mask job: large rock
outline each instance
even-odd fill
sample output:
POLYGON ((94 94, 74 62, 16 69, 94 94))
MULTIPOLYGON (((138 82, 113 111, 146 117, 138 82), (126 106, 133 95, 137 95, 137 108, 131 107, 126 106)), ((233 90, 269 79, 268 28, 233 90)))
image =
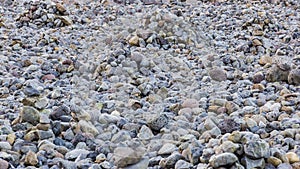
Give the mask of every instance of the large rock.
POLYGON ((113 155, 113 159, 114 163, 117 167, 125 167, 139 162, 142 158, 145 153, 145 149, 141 147, 132 148, 128 147, 117 147, 114 151, 113 155))
POLYGON ((226 166, 234 164, 234 163, 239 160, 238 159, 236 155, 232 153, 223 153, 218 155, 214 155, 210 158, 209 162, 212 167, 217 168, 222 166, 226 166))
POLYGON ((262 158, 266 158, 270 157, 270 148, 269 144, 265 141, 261 140, 256 140, 258 141, 250 141, 244 145, 244 150, 246 155, 251 158, 256 159, 262 158))

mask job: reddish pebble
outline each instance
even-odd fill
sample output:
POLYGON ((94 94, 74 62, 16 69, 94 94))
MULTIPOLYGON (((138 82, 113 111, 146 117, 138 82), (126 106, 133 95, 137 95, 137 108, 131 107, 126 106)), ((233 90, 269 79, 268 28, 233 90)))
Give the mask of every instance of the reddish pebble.
POLYGON ((46 74, 48 75, 44 75, 42 79, 43 80, 50 80, 55 79, 55 76, 52 74, 46 74))

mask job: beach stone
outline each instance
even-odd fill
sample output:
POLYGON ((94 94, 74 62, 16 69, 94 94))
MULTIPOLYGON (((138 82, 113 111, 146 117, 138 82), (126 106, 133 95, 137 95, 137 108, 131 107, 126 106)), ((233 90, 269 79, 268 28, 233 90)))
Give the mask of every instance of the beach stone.
POLYGON ((299 157, 296 153, 292 152, 288 152, 287 154, 286 152, 286 157, 287 157, 290 164, 298 162, 300 162, 300 158, 299 157))
POLYGON ((94 135, 95 136, 99 134, 99 133, 95 126, 90 122, 84 120, 80 120, 78 124, 82 132, 86 133, 90 133, 94 135))
POLYGON ((246 155, 245 157, 241 159, 241 162, 245 168, 246 169, 251 169, 255 168, 260 169, 264 169, 265 165, 265 160, 263 158, 259 159, 254 159, 248 158, 246 155))
POLYGON ((136 35, 135 35, 131 37, 128 42, 129 42, 130 45, 135 46, 139 46, 139 37, 136 35))
POLYGON ((158 152, 159 155, 162 155, 171 154, 177 149, 176 145, 175 145, 171 143, 167 143, 163 145, 158 152))
POLYGON ((245 144, 244 147, 245 154, 250 157, 255 159, 264 158, 268 158, 270 155, 270 148, 269 144, 266 141, 260 140, 256 141, 250 141, 245 144))
POLYGON ((262 56, 261 56, 259 60, 259 64, 264 65, 268 63, 270 64, 273 63, 273 58, 269 56, 265 55, 264 55, 262 56))
POLYGON ((131 138, 131 136, 129 132, 128 131, 124 131, 122 130, 118 132, 112 136, 111 141, 111 142, 115 143, 119 143, 123 142, 127 140, 130 140, 131 138))
POLYGON ((213 69, 209 71, 209 74, 212 79, 218 81, 224 81, 228 78, 227 77, 225 70, 224 70, 221 68, 213 68, 213 69))
POLYGON ((0 169, 8 169, 9 167, 9 163, 7 161, 0 158, 0 169))
POLYGON ((216 168, 224 166, 232 165, 233 164, 237 161, 238 161, 238 158, 232 153, 223 153, 218 155, 214 155, 210 158, 209 162, 212 167, 216 168))
POLYGON ((183 160, 178 160, 180 161, 177 161, 175 165, 175 169, 187 169, 192 168, 193 165, 192 164, 187 162, 183 160))
POLYGON ((38 164, 38 159, 36 153, 35 153, 31 151, 27 152, 27 153, 25 157, 25 164, 27 165, 34 166, 38 164))
POLYGON ((40 114, 39 111, 32 107, 28 106, 24 106, 21 111, 20 114, 20 115, 22 122, 28 122, 34 125, 38 124, 40 118, 40 114))
POLYGON ((117 147, 114 151, 113 155, 113 159, 114 163, 117 167, 125 167, 129 165, 135 164, 142 160, 142 158, 145 152, 145 149, 141 147, 137 147, 133 149, 134 148, 126 147, 117 147))

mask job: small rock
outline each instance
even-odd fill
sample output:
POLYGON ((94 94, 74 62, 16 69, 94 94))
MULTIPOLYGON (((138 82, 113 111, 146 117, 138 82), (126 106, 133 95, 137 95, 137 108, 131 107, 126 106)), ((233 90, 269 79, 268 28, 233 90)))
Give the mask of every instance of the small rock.
POLYGON ((272 57, 266 55, 262 55, 264 56, 261 56, 259 60, 259 64, 264 65, 268 63, 270 63, 270 65, 273 61, 272 57))
POLYGON ((264 74, 262 72, 258 72, 254 74, 252 78, 253 83, 260 83, 263 79, 264 81, 264 74))
POLYGON ((227 78, 226 72, 222 69, 220 68, 215 68, 209 71, 209 73, 210 77, 214 80, 219 81, 225 81, 227 78))
POLYGON ((238 161, 238 158, 232 153, 223 153, 218 155, 214 155, 210 158, 209 162, 212 167, 217 168, 219 167, 231 165, 237 161, 238 161))
POLYGON ((255 159, 247 158, 249 157, 245 157, 243 158, 242 158, 241 162, 245 168, 245 169, 249 169, 258 168, 263 169, 265 166, 265 160, 263 158, 254 160, 255 159))
POLYGON ((141 160, 135 164, 127 166, 128 167, 124 167, 124 169, 147 169, 149 164, 149 158, 145 157, 147 158, 142 158, 142 160, 141 160))
POLYGON ((178 160, 183 159, 183 156, 177 152, 173 152, 171 155, 166 158, 162 158, 159 163, 159 166, 163 168, 174 168, 175 165, 177 161, 180 161, 178 160))
POLYGON ((180 161, 177 161, 175 165, 175 169, 187 169, 192 168, 193 165, 192 164, 187 162, 183 160, 178 160, 180 161))
POLYGON ((80 120, 78 124, 82 132, 86 133, 90 133, 94 135, 95 136, 99 134, 99 133, 95 126, 90 122, 88 122, 84 120, 80 120))
POLYGON ((1 141, 0 144, 0 149, 3 150, 11 150, 12 146, 7 142, 1 141))
POLYGON ((175 145, 171 143, 167 143, 163 145, 158 152, 159 155, 162 155, 171 154, 177 149, 176 145, 175 145))
POLYGON ((90 152, 90 151, 82 149, 75 149, 66 153, 65 158, 68 160, 73 160, 79 157, 83 159, 87 157, 87 156, 90 152))
POLYGON ((151 139, 154 135, 151 130, 151 129, 146 126, 147 125, 143 125, 140 130, 137 136, 138 138, 143 139, 151 139))
POLYGON ((38 160, 37 156, 34 152, 30 151, 26 154, 25 159, 25 164, 27 165, 34 166, 38 164, 38 160))
POLYGON ((158 131, 160 131, 160 129, 167 125, 168 121, 168 118, 166 114, 162 113, 155 115, 150 119, 149 120, 148 125, 149 123, 149 127, 153 130, 158 131))
POLYGON ((48 104, 48 99, 46 98, 42 98, 38 100, 34 103, 35 108, 40 109, 41 109, 45 108, 48 104))
POLYGON ((145 152, 145 149, 141 147, 136 147, 135 149, 128 147, 117 147, 114 151, 113 155, 113 159, 114 163, 117 167, 126 167, 126 166, 134 164, 140 161, 142 158, 145 152))
POLYGON ((199 106, 199 104, 197 100, 195 99, 188 99, 184 100, 184 102, 182 103, 182 107, 185 108, 192 108, 190 109, 194 108, 198 108, 199 106))
POLYGON ((139 37, 136 35, 134 35, 134 36, 130 38, 128 42, 129 42, 130 45, 135 46, 139 46, 139 37))
POLYGON ((9 167, 9 163, 7 161, 0 158, 0 169, 8 169, 9 167))
POLYGON ((299 157, 296 153, 292 152, 288 152, 287 154, 286 152, 286 156, 288 159, 290 164, 298 162, 300 162, 300 158, 299 157))
POLYGON ((123 142, 127 140, 130 140, 131 138, 131 136, 129 132, 127 131, 122 130, 118 132, 119 133, 114 134, 112 138, 111 137, 111 142, 115 143, 119 143, 123 142))
POLYGON ((300 85, 300 69, 298 68, 299 69, 295 69, 291 70, 288 76, 288 80, 289 84, 300 85))
POLYGON ((70 115, 70 108, 65 105, 63 105, 57 108, 51 113, 49 117, 53 120, 60 120, 62 116, 69 115, 70 115))
POLYGON ((272 156, 268 158, 267 161, 269 163, 275 166, 276 167, 282 163, 283 162, 279 159, 275 157, 272 156))
POLYGON ((47 80, 51 80, 55 79, 55 75, 51 74, 46 74, 48 75, 44 75, 42 78, 43 81, 47 80))
POLYGON ((28 122, 34 125, 38 124, 40 118, 40 114, 39 111, 32 107, 28 106, 24 106, 21 111, 20 114, 20 115, 22 122, 28 122))
POLYGON ((244 150, 246 155, 250 157, 255 159, 264 158, 268 158, 270 155, 270 149, 269 145, 266 141, 260 140, 256 141, 250 141, 244 145, 244 150))
POLYGON ((291 165, 286 163, 283 163, 278 166, 277 165, 277 169, 294 169, 291 165))

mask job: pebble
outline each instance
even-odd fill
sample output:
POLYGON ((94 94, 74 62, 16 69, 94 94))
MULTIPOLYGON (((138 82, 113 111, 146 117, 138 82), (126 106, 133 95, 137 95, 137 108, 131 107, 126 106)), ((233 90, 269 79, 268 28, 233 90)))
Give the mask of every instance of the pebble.
POLYGON ((300 162, 300 158, 299 157, 296 153, 292 152, 288 152, 287 154, 286 152, 286 157, 287 157, 290 164, 298 162, 300 162))
POLYGON ((0 163, 1 169, 8 169, 9 168, 9 164, 6 160, 0 159, 0 163))
POLYGON ((158 154, 161 155, 171 154, 173 152, 177 149, 176 145, 175 145, 171 143, 167 143, 165 144, 159 149, 158 154))
POLYGON ((37 156, 34 152, 31 151, 27 152, 27 153, 25 157, 25 164, 32 166, 34 166, 38 164, 38 160, 37 156))
POLYGON ((214 80, 218 81, 222 82, 220 81, 225 81, 227 78, 226 72, 222 69, 220 68, 215 68, 209 71, 209 73, 210 77, 214 80))
POLYGON ((28 106, 24 106, 21 111, 20 113, 20 117, 22 122, 28 122, 34 125, 36 125, 39 121, 40 115, 39 111, 32 107, 28 106))

